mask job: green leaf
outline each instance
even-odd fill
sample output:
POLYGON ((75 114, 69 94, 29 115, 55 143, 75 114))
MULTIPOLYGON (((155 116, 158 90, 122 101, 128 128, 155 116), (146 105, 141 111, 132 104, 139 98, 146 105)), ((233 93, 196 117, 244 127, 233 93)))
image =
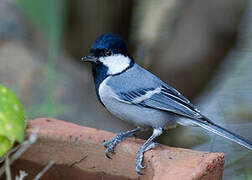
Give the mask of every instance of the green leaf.
POLYGON ((0 86, 0 157, 6 153, 11 147, 15 142, 17 142, 22 143, 24 139, 26 123, 25 122, 24 112, 21 104, 17 97, 10 90, 5 87, 1 85, 0 86))

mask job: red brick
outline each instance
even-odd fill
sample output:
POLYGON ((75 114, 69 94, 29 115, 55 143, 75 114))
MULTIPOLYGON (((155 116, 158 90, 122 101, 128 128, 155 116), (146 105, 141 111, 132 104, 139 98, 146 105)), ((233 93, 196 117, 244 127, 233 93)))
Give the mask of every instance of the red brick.
POLYGON ((112 157, 112 160, 105 157, 105 149, 103 145, 104 140, 111 139, 115 134, 108 132, 91 128, 79 126, 74 124, 54 119, 41 118, 29 121, 27 132, 27 136, 30 135, 33 129, 38 126, 39 128, 38 137, 38 141, 15 163, 13 168, 16 173, 19 169, 23 169, 32 176, 39 172, 50 160, 54 160, 55 164, 42 179, 151 179, 155 180, 170 179, 182 180, 203 179, 221 179, 224 162, 224 154, 220 153, 211 153, 179 148, 174 148, 163 145, 162 149, 158 148, 146 152, 144 158, 144 164, 148 166, 143 171, 144 175, 140 176, 135 171, 135 161, 138 148, 143 144, 143 140, 131 138, 118 144, 115 149, 115 153, 112 157))

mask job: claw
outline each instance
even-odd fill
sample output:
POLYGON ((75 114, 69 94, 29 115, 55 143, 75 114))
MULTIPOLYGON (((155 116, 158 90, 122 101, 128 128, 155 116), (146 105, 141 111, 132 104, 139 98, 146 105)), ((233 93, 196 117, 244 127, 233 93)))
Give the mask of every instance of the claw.
POLYGON ((106 157, 110 159, 112 159, 109 155, 109 149, 106 149, 105 152, 106 157))
POLYGON ((141 147, 138 152, 137 158, 136 161, 136 172, 141 175, 142 175, 144 174, 140 172, 142 171, 139 170, 144 169, 147 167, 142 165, 143 157, 143 155, 144 151, 141 147))
POLYGON ((140 169, 143 169, 147 167, 142 165, 144 153, 149 150, 153 148, 157 145, 160 147, 161 147, 161 145, 157 143, 151 141, 153 140, 153 139, 162 134, 162 128, 156 128, 158 129, 154 129, 153 132, 152 136, 140 147, 137 154, 136 163, 136 172, 141 175, 144 174, 140 172, 140 169))
POLYGON ((161 145, 158 143, 153 142, 153 144, 152 142, 149 146, 142 148, 144 147, 140 147, 140 150, 139 148, 138 153, 136 161, 136 172, 141 175, 143 175, 140 170, 143 169, 147 168, 145 167, 147 166, 142 165, 144 152, 145 152, 156 147, 157 146, 159 146, 161 149, 161 145))
POLYGON ((140 164, 136 167, 138 167, 138 169, 145 169, 147 167, 142 165, 142 164, 140 164))
POLYGON ((103 144, 106 149, 105 152, 106 157, 110 159, 112 158, 108 155, 111 153, 113 154, 114 153, 114 149, 118 143, 122 141, 126 138, 129 137, 136 132, 140 130, 140 128, 135 128, 135 129, 124 132, 121 133, 117 135, 113 138, 112 139, 105 142, 103 144))
POLYGON ((144 169, 147 167, 145 166, 141 164, 140 163, 139 168, 144 169))
POLYGON ((110 159, 112 158, 108 155, 111 153, 112 155, 114 152, 114 147, 115 147, 117 143, 113 141, 108 141, 103 144, 106 149, 105 152, 106 157, 110 159))
POLYGON ((111 141, 105 141, 103 144, 106 149, 109 145, 110 143, 111 145, 111 141))
POLYGON ((143 175, 143 173, 141 173, 141 169, 145 169, 147 167, 143 165, 142 164, 142 159, 143 158, 137 157, 141 159, 137 160, 136 165, 136 172, 141 175, 143 175))
POLYGON ((143 175, 144 173, 141 172, 141 169, 145 169, 147 167, 145 166, 144 166, 140 163, 136 165, 136 171, 139 175, 143 175))
POLYGON ((138 169, 140 168, 136 167, 136 172, 140 175, 145 175, 138 169))
POLYGON ((115 145, 114 143, 110 143, 110 145, 108 142, 108 146, 106 143, 107 148, 106 146, 105 154, 107 158, 111 159, 112 158, 108 155, 111 153, 112 155, 114 153, 114 149, 115 145))

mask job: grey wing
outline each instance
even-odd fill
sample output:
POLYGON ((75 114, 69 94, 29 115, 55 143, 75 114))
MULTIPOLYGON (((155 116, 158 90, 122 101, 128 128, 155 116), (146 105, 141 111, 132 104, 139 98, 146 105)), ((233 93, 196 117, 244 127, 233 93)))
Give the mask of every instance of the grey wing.
POLYGON ((120 99, 125 102, 137 105, 138 106, 143 106, 149 108, 165 111, 171 112, 185 117, 193 118, 193 119, 197 118, 197 119, 202 117, 202 116, 195 106, 188 100, 177 91, 166 84, 156 88, 148 88, 138 89, 133 91, 121 93, 119 95, 120 99))

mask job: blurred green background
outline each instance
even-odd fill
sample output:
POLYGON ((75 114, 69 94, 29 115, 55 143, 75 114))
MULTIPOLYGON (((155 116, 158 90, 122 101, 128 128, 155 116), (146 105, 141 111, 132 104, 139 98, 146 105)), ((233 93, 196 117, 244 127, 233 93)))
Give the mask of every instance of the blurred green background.
MULTIPOLYGON (((119 121, 104 109, 99 103, 96 97, 89 66, 80 62, 80 57, 88 54, 89 49, 96 37, 103 33, 110 32, 118 34, 124 38, 132 55, 137 62, 177 89, 194 102, 204 114, 217 123, 252 140, 252 92, 252 0, 189 0, 147 0, 143 1, 131 0, 92 0, 76 0, 72 1, 60 0, 0 0, 0 82, 15 92, 22 102, 26 111, 27 119, 33 119, 37 117, 51 117, 73 122, 78 124, 116 132, 131 128, 132 125, 119 121)), ((244 148, 229 141, 206 132, 198 128, 189 127, 185 128, 180 127, 169 131, 158 140, 172 146, 183 147, 207 151, 222 152, 226 153, 226 165, 223 179, 252 179, 251 153, 244 148)))

